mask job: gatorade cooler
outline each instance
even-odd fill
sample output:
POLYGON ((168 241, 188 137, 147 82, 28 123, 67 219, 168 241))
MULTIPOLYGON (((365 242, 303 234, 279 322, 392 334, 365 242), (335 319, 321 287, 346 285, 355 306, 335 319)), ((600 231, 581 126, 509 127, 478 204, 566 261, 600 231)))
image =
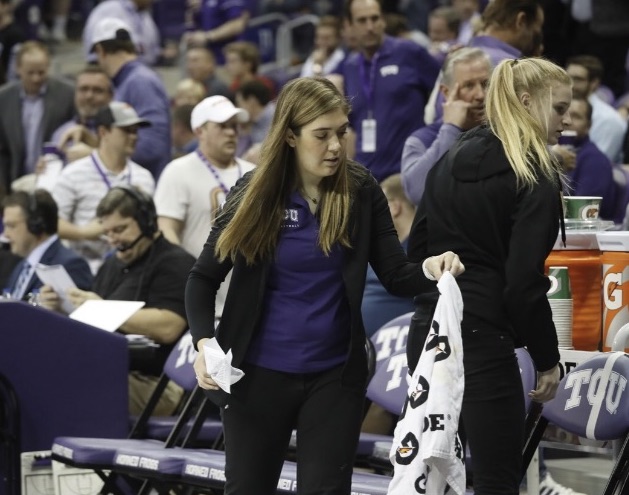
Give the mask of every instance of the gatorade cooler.
POLYGON ((601 256, 598 249, 589 249, 575 250, 567 249, 565 250, 553 250, 547 259, 545 264, 546 272, 549 266, 566 266, 569 270, 573 301, 573 345, 576 350, 593 351, 599 350, 602 336, 602 308, 601 285, 602 281, 601 256))
MULTIPOLYGON (((596 234, 601 251, 602 272, 603 280, 603 351, 610 351, 615 337, 618 331, 624 324, 629 323, 629 232, 604 232, 596 234)), ((629 352, 629 344, 625 350, 629 352)))

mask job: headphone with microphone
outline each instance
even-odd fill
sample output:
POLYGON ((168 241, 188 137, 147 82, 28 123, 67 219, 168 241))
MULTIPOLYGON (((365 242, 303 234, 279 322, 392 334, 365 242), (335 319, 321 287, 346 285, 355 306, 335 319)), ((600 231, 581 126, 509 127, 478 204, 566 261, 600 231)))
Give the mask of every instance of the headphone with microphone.
POLYGON ((29 232, 34 235, 39 236, 46 232, 46 223, 41 213, 35 192, 29 194, 29 199, 26 225, 29 232))
POLYGON ((136 212, 133 217, 137 223, 143 236, 151 238, 158 230, 156 209, 152 200, 144 193, 134 188, 130 187, 117 186, 111 189, 119 189, 125 192, 129 197, 133 198, 136 205, 136 212))

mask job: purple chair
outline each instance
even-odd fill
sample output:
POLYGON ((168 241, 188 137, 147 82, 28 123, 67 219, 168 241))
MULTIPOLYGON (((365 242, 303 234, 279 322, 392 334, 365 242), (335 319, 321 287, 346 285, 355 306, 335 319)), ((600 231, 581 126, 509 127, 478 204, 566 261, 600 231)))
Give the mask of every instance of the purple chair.
POLYGON ((535 427, 530 445, 524 456, 525 467, 529 462, 549 422, 582 437, 595 440, 623 440, 622 444, 603 495, 624 494, 629 493, 628 479, 629 475, 629 398, 627 392, 627 377, 629 377, 629 356, 621 352, 611 352, 598 355, 582 363, 561 379, 555 398, 544 405, 542 415, 535 427))
MULTIPOLYGON (((62 436, 55 438, 52 448, 52 458, 56 460, 72 466, 94 470, 105 483, 102 493, 125 493, 120 487, 120 473, 125 474, 125 469, 116 471, 114 462, 119 449, 135 447, 144 450, 163 450, 168 447, 173 447, 179 443, 187 445, 197 436, 207 415, 207 402, 203 397, 202 390, 198 387, 194 370, 192 366, 196 353, 192 345, 191 335, 186 333, 172 351, 165 364, 163 373, 147 405, 126 439, 109 439, 62 436), (183 388, 189 395, 181 412, 164 442, 141 437, 146 433, 151 415, 170 379, 183 388), (114 475, 108 476, 104 471, 113 471, 114 475)), ((207 427, 219 433, 223 431, 218 421, 207 427)))

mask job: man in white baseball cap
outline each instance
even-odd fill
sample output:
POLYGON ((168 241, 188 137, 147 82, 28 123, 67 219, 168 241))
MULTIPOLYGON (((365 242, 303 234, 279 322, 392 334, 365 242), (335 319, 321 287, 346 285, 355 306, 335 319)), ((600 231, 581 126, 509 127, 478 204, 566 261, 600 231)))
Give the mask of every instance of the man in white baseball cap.
MULTIPOLYGON (((240 177, 254 168, 255 164, 236 158, 239 125, 248 121, 249 115, 245 110, 235 107, 230 100, 222 96, 213 96, 205 99, 195 106, 191 115, 191 127, 198 139, 199 144, 197 150, 174 160, 166 166, 158 182, 154 198, 158 216, 158 226, 169 241, 180 245, 197 258, 228 192, 240 177)), ((217 296, 217 316, 221 315, 224 299, 229 283, 227 279, 222 285, 217 296)))
POLYGON ((191 127, 195 131, 207 122, 212 122, 222 124, 235 117, 238 123, 246 123, 249 119, 249 115, 247 111, 243 109, 234 106, 230 100, 224 96, 216 95, 204 99, 194 107, 191 117, 191 127))
POLYGON ((164 167, 170 160, 171 147, 170 126, 170 105, 169 98, 163 83, 159 76, 138 58, 138 52, 132 39, 133 31, 126 22, 117 18, 109 17, 100 20, 92 29, 90 50, 94 52, 99 64, 112 81, 114 88, 114 100, 128 102, 141 117, 150 121, 152 126, 139 131, 137 145, 132 159, 149 170, 156 179, 164 167))
POLYGON ((95 60, 92 53, 93 44, 107 40, 123 39, 116 35, 117 29, 125 29, 129 37, 134 43, 141 61, 149 66, 153 66, 158 60, 161 53, 161 41, 159 31, 152 14, 153 0, 103 0, 96 5, 87 18, 82 37, 84 54, 91 61, 95 60))
POLYGON ((93 53, 96 45, 97 44, 104 41, 116 40, 121 41, 132 41, 131 30, 128 24, 119 18, 111 17, 104 19, 97 24, 95 26, 89 41, 90 47, 90 53, 93 53))

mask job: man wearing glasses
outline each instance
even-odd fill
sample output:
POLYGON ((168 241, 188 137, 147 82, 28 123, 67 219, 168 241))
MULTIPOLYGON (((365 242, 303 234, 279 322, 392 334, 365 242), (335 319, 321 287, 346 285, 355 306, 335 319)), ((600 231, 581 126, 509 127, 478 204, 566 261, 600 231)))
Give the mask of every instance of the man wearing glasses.
MULTIPOLYGON (((123 185, 111 187, 96 206, 96 214, 103 233, 113 251, 97 272, 91 291, 72 288, 64 295, 75 308, 90 300, 144 301, 145 305, 121 325, 118 331, 125 334, 142 335, 160 345, 149 355, 135 360, 131 354, 129 381, 129 405, 131 414, 141 414, 157 382, 168 355, 188 326, 185 312, 184 297, 187 275, 195 259, 183 249, 167 241, 158 229, 155 207, 150 195, 140 189, 123 185)), ((183 389, 171 382, 160 400, 155 415, 168 415, 174 412, 183 394, 183 389)), ((48 286, 43 286, 40 295, 42 307, 59 311, 61 298, 48 286)))

